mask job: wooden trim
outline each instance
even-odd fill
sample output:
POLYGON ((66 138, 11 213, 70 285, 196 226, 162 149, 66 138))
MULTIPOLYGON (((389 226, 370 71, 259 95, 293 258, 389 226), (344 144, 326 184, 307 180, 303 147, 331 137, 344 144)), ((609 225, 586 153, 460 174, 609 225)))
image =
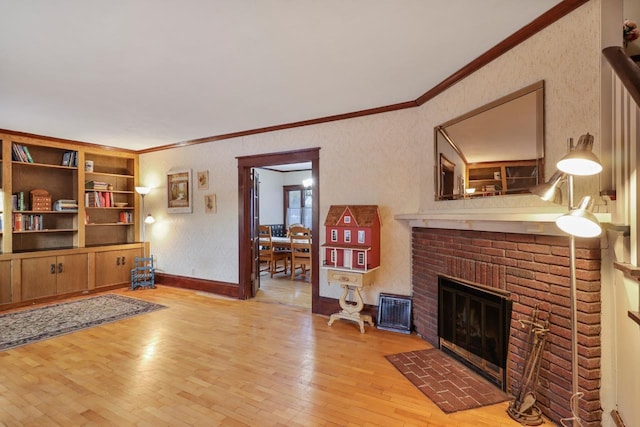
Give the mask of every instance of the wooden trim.
POLYGON ((296 122, 253 129, 183 141, 138 151, 140 154, 199 144, 282 130, 330 122, 417 107, 430 100, 508 51, 587 2, 589 0, 565 0, 560 3, 495 46, 414 100, 380 107, 296 122))
POLYGON ((100 288, 84 290, 61 294, 43 297, 12 303, 4 304, 0 306, 0 311, 4 311, 34 305, 54 302, 62 300, 67 300, 72 298, 100 293, 113 290, 115 289, 128 288, 128 283, 121 283, 100 287, 100 288))
MULTIPOLYGON (((133 154, 137 154, 137 151, 129 149, 110 146, 103 145, 81 141, 48 136, 19 131, 0 129, 0 133, 6 133, 21 138, 32 138, 56 144, 63 144, 65 145, 72 144, 79 147, 86 147, 84 148, 104 151, 108 151, 103 155, 113 155, 112 151, 123 152, 133 154)), ((30 142, 31 143, 38 143, 36 142, 30 142)))
POLYGON ((565 0, 560 3, 492 48, 474 60, 416 99, 416 104, 419 106, 432 99, 457 83, 467 77, 542 30, 574 10, 589 0, 565 0))
POLYGON ((628 311, 628 314, 629 318, 630 318, 638 324, 640 325, 640 312, 634 311, 628 311))
MULTIPOLYGON (((238 216, 239 256, 238 260, 239 272, 239 299, 246 299, 251 297, 251 279, 252 265, 250 232, 252 219, 248 215, 250 203, 251 190, 248 186, 251 168, 271 165, 304 162, 311 162, 312 166, 313 191, 312 196, 312 229, 315 233, 319 232, 319 194, 320 190, 319 169, 319 158, 320 148, 316 148, 238 157, 238 216)), ((312 263, 312 312, 316 313, 319 299, 319 239, 312 239, 312 252, 313 256, 312 263)))
POLYGON ((239 288, 238 284, 189 277, 166 274, 167 273, 156 273, 156 283, 168 286, 186 289, 209 292, 234 298, 239 298, 239 288))
POLYGON ((625 52, 622 47, 616 46, 612 46, 603 49, 602 52, 608 61, 612 68, 616 73, 623 84, 638 106, 640 106, 640 68, 625 52))

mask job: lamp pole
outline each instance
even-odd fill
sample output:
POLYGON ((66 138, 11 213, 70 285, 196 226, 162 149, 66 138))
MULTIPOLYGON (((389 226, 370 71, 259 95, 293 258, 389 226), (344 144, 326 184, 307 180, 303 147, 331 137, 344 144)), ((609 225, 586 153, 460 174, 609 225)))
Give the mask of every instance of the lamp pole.
POLYGON ((135 190, 141 197, 141 214, 139 219, 142 219, 141 224, 142 228, 141 233, 143 245, 143 257, 146 257, 146 240, 145 231, 146 227, 145 214, 145 196, 152 190, 148 187, 140 186, 135 186, 135 190))
MULTIPOLYGON (((572 336, 571 343, 572 365, 572 394, 570 400, 570 405, 573 418, 573 427, 580 427, 579 406, 579 382, 578 343, 577 300, 576 259, 576 246, 574 234, 570 234, 570 243, 569 247, 570 251, 570 305, 572 336)), ((574 208, 574 175, 568 174, 568 199, 570 213, 574 208)))

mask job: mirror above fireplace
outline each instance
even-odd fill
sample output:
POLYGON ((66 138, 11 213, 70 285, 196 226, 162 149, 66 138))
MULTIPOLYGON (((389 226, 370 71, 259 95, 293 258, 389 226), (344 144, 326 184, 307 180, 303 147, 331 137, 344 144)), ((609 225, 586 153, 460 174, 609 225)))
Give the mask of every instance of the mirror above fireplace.
POLYGON ((435 164, 435 200, 445 200, 528 193, 530 188, 544 181, 544 82, 540 81, 440 125, 434 129, 435 164))

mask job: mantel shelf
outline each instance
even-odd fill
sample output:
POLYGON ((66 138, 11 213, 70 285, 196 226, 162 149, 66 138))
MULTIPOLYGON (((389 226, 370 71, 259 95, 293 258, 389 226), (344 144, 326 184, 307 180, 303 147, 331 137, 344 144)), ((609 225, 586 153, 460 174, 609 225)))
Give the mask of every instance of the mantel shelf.
MULTIPOLYGON (((411 227, 451 229, 516 233, 565 236, 563 232, 556 227, 555 220, 560 216, 567 213, 567 209, 562 207, 553 207, 551 208, 511 208, 477 209, 434 210, 417 213, 396 215, 394 219, 408 221, 411 227)), ((611 213, 596 213, 595 215, 602 224, 611 223, 611 213)))
POLYGON ((640 325, 640 312, 628 311, 628 316, 634 321, 638 324, 640 325))

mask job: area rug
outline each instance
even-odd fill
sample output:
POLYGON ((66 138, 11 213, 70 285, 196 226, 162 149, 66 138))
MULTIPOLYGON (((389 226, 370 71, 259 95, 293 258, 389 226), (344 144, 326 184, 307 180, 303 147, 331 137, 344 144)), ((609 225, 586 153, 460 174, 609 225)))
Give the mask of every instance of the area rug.
POLYGON ((158 310, 166 307, 162 305, 114 294, 106 294, 73 301, 54 304, 6 314, 0 316, 0 351, 35 342, 87 328, 158 310))
POLYGON ((387 360, 393 364, 402 374, 445 413, 451 413, 493 404, 509 400, 507 394, 472 370, 450 356, 437 349, 433 348, 424 350, 414 351, 386 356, 387 360))

